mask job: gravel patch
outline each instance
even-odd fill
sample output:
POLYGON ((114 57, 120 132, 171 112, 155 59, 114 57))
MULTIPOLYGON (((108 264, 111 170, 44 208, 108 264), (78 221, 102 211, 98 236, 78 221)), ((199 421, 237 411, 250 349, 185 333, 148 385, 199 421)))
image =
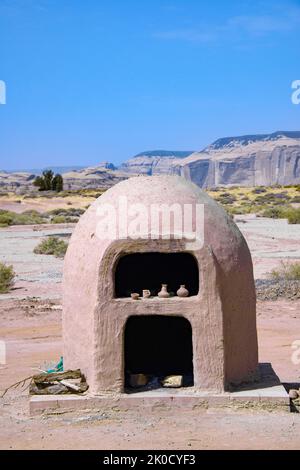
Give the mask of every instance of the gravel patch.
POLYGON ((256 291, 258 300, 276 300, 280 298, 285 298, 291 300, 295 300, 300 299, 300 281, 294 280, 277 280, 258 279, 256 282, 256 291))

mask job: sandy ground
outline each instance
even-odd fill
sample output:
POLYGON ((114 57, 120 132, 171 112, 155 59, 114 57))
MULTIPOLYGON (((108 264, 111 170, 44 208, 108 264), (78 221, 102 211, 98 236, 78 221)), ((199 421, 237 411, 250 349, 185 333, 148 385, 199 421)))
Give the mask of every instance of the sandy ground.
POLYGON ((8 294, 1 295, 1 299, 26 299, 29 295, 43 299, 61 299, 61 288, 63 260, 52 256, 34 254, 33 250, 41 240, 48 236, 58 236, 68 241, 73 229, 71 224, 62 224, 60 225, 16 226, 5 229, 0 229, 0 261, 13 265, 15 271, 17 275, 14 287, 8 294))
POLYGON ((48 198, 46 197, 27 198, 25 199, 21 196, 19 197, 15 195, 6 196, 0 195, 0 209, 20 213, 30 210, 34 210, 41 213, 50 211, 54 209, 69 209, 73 207, 78 208, 85 208, 96 199, 88 196, 84 197, 74 194, 66 197, 54 196, 48 198))
MULTIPOLYGON (((28 391, 19 389, 8 392, 0 402, 0 449, 79 449, 248 449, 300 449, 300 415, 293 413, 222 409, 213 409, 175 414, 165 411, 89 414, 68 414, 44 417, 30 417, 28 411, 28 391)), ((6 364, 0 367, 0 389, 4 390, 7 386, 30 375, 58 360, 62 353, 61 326, 61 289, 62 261, 51 256, 35 255, 31 251, 41 238, 54 233, 67 238, 73 229, 69 226, 44 226, 37 229, 32 227, 12 227, 0 230, 0 259, 13 264, 17 273, 15 290, 0 297, 0 339, 6 343, 6 364)), ((300 302, 281 299, 275 302, 258 302, 257 310, 260 362, 270 362, 283 383, 300 383, 300 365, 293 365, 291 343, 300 339, 300 326, 299 322, 300 302)), ((262 278, 283 259, 296 259, 300 257, 300 226, 287 226, 285 222, 249 217, 238 223, 252 250, 256 278, 262 278)))
POLYGON ((252 215, 248 216, 237 216, 236 221, 247 242, 251 252, 253 261, 255 279, 266 278, 268 273, 279 265, 281 260, 288 260, 292 261, 300 260, 300 224, 291 225, 284 219, 277 219, 257 218, 252 215))

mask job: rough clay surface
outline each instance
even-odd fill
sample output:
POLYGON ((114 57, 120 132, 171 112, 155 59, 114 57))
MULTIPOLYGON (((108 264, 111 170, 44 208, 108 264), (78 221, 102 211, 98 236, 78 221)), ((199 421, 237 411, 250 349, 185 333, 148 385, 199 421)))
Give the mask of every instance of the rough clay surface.
MULTIPOLYGON (((64 290, 63 318, 64 356, 68 368, 80 367, 84 371, 93 393, 105 391, 123 391, 124 372, 123 359, 123 333, 128 316, 147 314, 182 315, 190 321, 193 332, 193 356, 195 388, 218 391, 226 389, 231 385, 254 380, 257 366, 257 346, 255 304, 255 289, 251 256, 244 238, 236 225, 222 208, 204 192, 195 185, 179 176, 134 177, 122 182, 110 189, 94 202, 81 218, 74 231, 65 257, 63 286, 64 290), (113 274, 119 255, 144 251, 157 252, 187 251, 194 255, 199 265, 200 286, 198 295, 185 300, 177 298, 149 304, 120 302, 114 299, 114 287, 113 274), (203 247, 193 249, 183 240, 153 240, 145 238, 141 241, 127 238, 114 241, 100 238, 97 233, 99 222, 103 224, 98 212, 110 205, 108 224, 115 225, 114 215, 119 211, 120 198, 126 198, 127 205, 141 204, 149 214, 154 204, 164 204, 170 207, 175 203, 183 207, 188 204, 195 209, 197 204, 204 207, 204 219, 200 221, 204 237, 203 247)), ((194 231, 196 224, 195 211, 193 217, 194 231)), ((176 232, 171 226, 170 235, 176 232)), ((120 223, 118 218, 117 229, 120 223)))

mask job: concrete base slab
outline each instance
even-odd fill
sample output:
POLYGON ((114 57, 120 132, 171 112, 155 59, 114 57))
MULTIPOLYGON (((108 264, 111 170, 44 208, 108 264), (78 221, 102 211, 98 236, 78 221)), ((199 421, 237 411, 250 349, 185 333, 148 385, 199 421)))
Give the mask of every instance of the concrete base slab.
POLYGON ((193 410, 220 407, 228 407, 249 409, 280 410, 290 411, 290 399, 285 389, 269 364, 260 364, 260 383, 252 384, 253 388, 245 386, 233 392, 215 393, 197 390, 192 387, 176 389, 169 389, 161 388, 154 390, 141 391, 134 393, 122 393, 118 394, 106 393, 95 396, 90 394, 78 395, 38 395, 30 397, 30 415, 36 415, 44 413, 49 414, 58 414, 75 411, 92 411, 96 412, 113 411, 146 410, 158 410, 165 411, 177 409, 183 411, 188 409, 193 410))

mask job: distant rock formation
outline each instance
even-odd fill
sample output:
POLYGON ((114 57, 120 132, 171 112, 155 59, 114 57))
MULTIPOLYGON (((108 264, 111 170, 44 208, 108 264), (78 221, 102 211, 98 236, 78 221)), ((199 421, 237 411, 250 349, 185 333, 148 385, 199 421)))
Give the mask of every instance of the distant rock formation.
MULTIPOLYGON (((108 188, 120 181, 134 175, 178 174, 192 181, 201 187, 205 188, 221 186, 263 186, 300 184, 300 132, 294 131, 284 131, 268 134, 221 138, 200 152, 155 150, 141 153, 123 163, 118 169, 110 162, 102 162, 93 167, 75 169, 71 171, 63 172, 64 184, 64 189, 101 188, 108 188)), ((22 172, 0 172, 0 189, 7 191, 20 191, 34 188, 32 184, 35 174, 22 172)))
POLYGON ((35 175, 30 173, 24 172, 14 172, 12 173, 0 170, 0 190, 17 192, 20 188, 25 190, 33 187, 33 182, 35 178, 35 175))
POLYGON ((101 166, 90 167, 62 174, 64 181, 64 188, 67 190, 72 190, 88 188, 102 188, 106 189, 112 186, 120 181, 128 178, 128 174, 123 172, 116 169, 112 163, 104 162, 99 165, 101 166))
POLYGON ((148 175, 165 174, 169 174, 173 164, 179 163, 183 159, 194 152, 190 151, 176 151, 156 150, 152 151, 143 152, 139 154, 128 160, 120 166, 120 169, 125 172, 132 174, 148 175))
MULTIPOLYGON (((128 174, 123 173, 115 168, 113 164, 105 162, 97 166, 73 170, 63 173, 64 187, 65 190, 75 190, 89 188, 102 188, 107 189, 120 181, 128 178, 128 174)), ((12 191, 21 194, 30 190, 31 191, 38 192, 37 188, 33 186, 33 181, 38 173, 34 174, 23 172, 10 172, 0 171, 0 190, 5 191, 12 191)))
POLYGON ((200 152, 196 152, 179 162, 174 163, 170 169, 170 173, 179 174, 191 180, 201 187, 211 187, 236 185, 243 186, 278 185, 300 184, 300 132, 277 132, 272 134, 258 135, 224 138, 218 140, 200 152))

